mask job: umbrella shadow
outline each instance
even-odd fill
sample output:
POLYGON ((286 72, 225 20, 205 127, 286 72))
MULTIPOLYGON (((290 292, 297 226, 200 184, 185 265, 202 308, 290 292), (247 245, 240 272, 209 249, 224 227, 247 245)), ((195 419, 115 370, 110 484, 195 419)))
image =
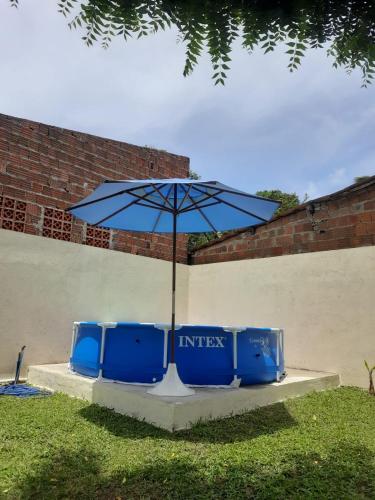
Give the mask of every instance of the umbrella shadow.
POLYGON ((174 441, 183 440, 193 442, 220 443, 231 443, 251 439, 264 434, 272 434, 295 425, 295 421, 283 403, 277 403, 273 405, 256 409, 250 412, 222 419, 197 423, 191 429, 177 431, 172 433, 131 417, 119 414, 107 408, 92 404, 80 410, 79 414, 87 420, 119 437, 135 439, 142 439, 146 437, 152 437, 174 441))
POLYGON ((61 448, 38 464, 33 470, 24 477, 18 477, 12 489, 15 498, 32 499, 60 499, 65 498, 96 499, 158 499, 162 498, 205 499, 231 499, 244 498, 259 499, 282 498, 375 498, 375 483, 373 468, 374 453, 364 446, 353 446, 340 443, 340 446, 329 450, 323 456, 315 452, 287 453, 281 457, 275 457, 275 463, 260 464, 251 459, 235 464, 212 463, 213 469, 208 472, 204 463, 187 459, 161 460, 156 458, 150 463, 142 463, 138 465, 117 463, 109 465, 107 457, 83 447, 74 450, 61 448))

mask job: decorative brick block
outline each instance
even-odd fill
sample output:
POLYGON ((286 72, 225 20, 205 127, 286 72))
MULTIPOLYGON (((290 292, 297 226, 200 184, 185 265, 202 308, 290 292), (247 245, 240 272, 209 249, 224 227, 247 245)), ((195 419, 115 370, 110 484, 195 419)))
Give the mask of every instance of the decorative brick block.
POLYGON ((86 245, 92 246, 109 249, 110 247, 111 234, 110 230, 103 228, 98 228, 93 226, 87 225, 86 232, 86 237, 85 241, 86 245))
POLYGON ((24 232, 25 228, 26 216, 26 203, 22 201, 18 200, 5 196, 0 196, 0 227, 5 229, 12 230, 20 232, 24 232))
POLYGON ((65 241, 71 241, 72 229, 72 216, 68 213, 60 209, 54 208, 45 208, 43 218, 42 234, 43 236, 65 241))

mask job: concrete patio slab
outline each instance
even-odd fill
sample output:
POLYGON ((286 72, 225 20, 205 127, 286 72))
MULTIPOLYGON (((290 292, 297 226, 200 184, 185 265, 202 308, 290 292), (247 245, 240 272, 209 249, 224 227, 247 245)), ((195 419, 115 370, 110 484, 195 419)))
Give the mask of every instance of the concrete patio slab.
POLYGON ((31 366, 28 373, 28 382, 39 387, 46 388, 56 392, 62 392, 114 410, 119 413, 143 420, 169 431, 179 430, 189 428, 198 421, 216 419, 238 414, 260 407, 283 401, 289 398, 301 396, 313 391, 318 391, 338 387, 340 383, 339 378, 336 374, 304 370, 288 369, 288 376, 280 383, 269 384, 227 389, 216 389, 200 388, 196 389, 196 394, 186 397, 157 397, 146 393, 148 387, 96 380, 71 373, 68 368, 68 364, 51 364, 47 365, 31 366))

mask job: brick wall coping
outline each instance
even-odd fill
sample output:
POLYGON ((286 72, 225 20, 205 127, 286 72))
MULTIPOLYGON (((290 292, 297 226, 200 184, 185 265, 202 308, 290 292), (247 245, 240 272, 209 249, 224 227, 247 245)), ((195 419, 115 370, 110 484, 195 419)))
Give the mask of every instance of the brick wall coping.
POLYGON ((188 156, 175 154, 165 150, 146 145, 142 146, 126 142, 121 140, 117 140, 85 132, 69 129, 32 120, 0 113, 0 118, 17 121, 21 122, 23 126, 33 128, 45 127, 49 131, 47 135, 53 135, 53 131, 59 132, 62 134, 67 134, 82 140, 87 139, 95 140, 120 147, 120 148, 129 147, 133 149, 148 150, 154 154, 160 153, 171 158, 179 158, 189 160, 188 156))

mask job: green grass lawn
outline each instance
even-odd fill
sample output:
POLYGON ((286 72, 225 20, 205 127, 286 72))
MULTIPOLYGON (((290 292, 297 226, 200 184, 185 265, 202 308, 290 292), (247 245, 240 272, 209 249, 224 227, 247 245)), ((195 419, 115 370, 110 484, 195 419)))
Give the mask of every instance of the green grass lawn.
POLYGON ((171 498, 176 499, 265 498, 274 499, 297 498, 335 499, 375 498, 375 398, 358 389, 340 388, 295 399, 224 420, 199 425, 190 430, 172 434, 96 406, 58 394, 51 397, 23 400, 7 397, 0 397, 0 498, 71 499, 158 499, 171 498))

